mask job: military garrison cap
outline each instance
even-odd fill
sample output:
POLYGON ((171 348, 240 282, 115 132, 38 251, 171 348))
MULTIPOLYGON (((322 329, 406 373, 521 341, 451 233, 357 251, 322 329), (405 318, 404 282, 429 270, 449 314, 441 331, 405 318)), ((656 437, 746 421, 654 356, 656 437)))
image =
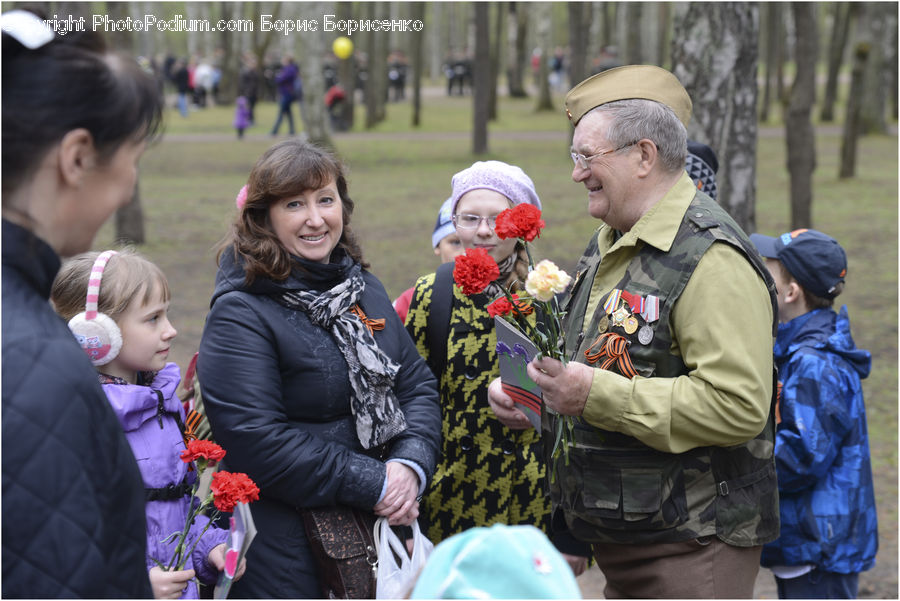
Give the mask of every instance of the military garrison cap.
POLYGON ((671 108, 686 128, 691 118, 692 102, 683 86, 671 72, 653 65, 628 65, 607 70, 582 81, 568 92, 565 101, 567 115, 574 125, 590 110, 600 105, 619 100, 630 99, 646 99, 659 102, 671 108))

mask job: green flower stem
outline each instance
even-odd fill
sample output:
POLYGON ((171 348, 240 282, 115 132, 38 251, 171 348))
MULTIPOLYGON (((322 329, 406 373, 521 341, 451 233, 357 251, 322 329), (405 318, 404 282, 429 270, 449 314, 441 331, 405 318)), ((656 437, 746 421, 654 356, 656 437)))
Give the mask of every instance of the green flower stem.
MULTIPOLYGON (((548 331, 545 335, 532 326, 525 319, 521 321, 529 337, 538 347, 543 355, 559 360, 566 366, 567 360, 565 350, 561 348, 563 340, 560 325, 561 318, 555 297, 548 301, 533 300, 546 318, 544 322, 548 331)), ((569 445, 575 446, 574 430, 575 424, 574 417, 558 414, 553 451, 550 456, 555 460, 562 452, 566 466, 569 465, 569 445)), ((529 271, 533 270, 535 266, 529 243, 521 238, 525 248, 529 264, 529 271)), ((510 294, 504 286, 504 293, 511 304, 515 307, 510 294)), ((551 482, 555 481, 555 467, 551 473, 551 482)))
POLYGON ((530 244, 522 238, 524 245, 529 263, 529 270, 533 270, 535 265, 530 249, 530 244))
MULTIPOLYGON (((185 549, 187 536, 197 516, 204 511, 207 506, 212 502, 213 496, 211 493, 195 509, 194 504, 194 499, 199 487, 201 476, 207 465, 207 461, 201 458, 196 462, 197 474, 195 482, 192 488, 190 500, 191 507, 184 527, 178 539, 173 557, 165 569, 165 571, 171 571, 174 565, 179 571, 186 562, 186 558, 189 554, 185 555, 185 549)), ((196 540, 194 544, 196 547, 196 540)))
MULTIPOLYGON (((216 519, 218 519, 219 513, 217 509, 209 518, 209 520, 201 532, 196 538, 190 550, 185 555, 181 564, 176 567, 177 571, 182 569, 200 541, 202 537, 216 519)), ((212 498, 212 494, 210 494, 210 498, 212 498)))

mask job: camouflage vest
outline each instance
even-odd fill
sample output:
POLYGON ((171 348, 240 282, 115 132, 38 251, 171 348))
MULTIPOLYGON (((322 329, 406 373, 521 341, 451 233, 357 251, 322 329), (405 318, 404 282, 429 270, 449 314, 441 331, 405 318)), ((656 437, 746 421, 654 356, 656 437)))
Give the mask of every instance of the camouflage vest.
MULTIPOLYGON (((548 479, 554 509, 562 508, 569 528, 577 538, 590 542, 639 543, 672 542, 713 535, 734 546, 756 546, 777 538, 779 515, 774 459, 774 393, 768 422, 757 438, 732 447, 701 447, 679 454, 660 452, 627 435, 598 429, 581 420, 575 430, 576 448, 570 448, 568 466, 562 455, 551 461, 555 476, 548 479)), ((742 253, 766 282, 776 316, 777 308, 772 278, 745 234, 716 202, 698 191, 689 207, 668 253, 644 244, 615 288, 640 296, 655 295, 659 300, 659 319, 648 323, 636 310, 627 330, 603 308, 611 293, 602 297, 587 329, 587 340, 582 337, 585 308, 600 259, 595 236, 576 268, 576 282, 563 307, 570 317, 565 325, 569 351, 574 351, 573 360, 586 362, 584 353, 600 331, 612 331, 629 339, 628 351, 637 374, 644 377, 675 377, 688 373, 681 359, 671 353, 670 312, 704 253, 716 241, 730 244, 742 253), (654 333, 650 341, 638 332, 646 325, 654 333)), ((544 427, 555 433, 554 417, 545 411, 544 427)), ((548 456, 554 437, 544 435, 548 456)))

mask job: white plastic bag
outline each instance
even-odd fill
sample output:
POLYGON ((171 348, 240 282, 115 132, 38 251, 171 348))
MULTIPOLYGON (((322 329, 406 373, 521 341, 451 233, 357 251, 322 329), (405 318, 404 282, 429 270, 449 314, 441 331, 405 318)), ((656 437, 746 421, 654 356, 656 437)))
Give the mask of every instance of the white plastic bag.
POLYGON ((433 548, 433 543, 422 534, 417 521, 412 524, 413 536, 413 550, 411 558, 407 552, 405 543, 393 532, 386 518, 382 517, 377 520, 374 529, 374 537, 378 553, 378 562, 376 588, 376 599, 396 599, 407 598, 414 584, 414 579, 418 576, 433 548))

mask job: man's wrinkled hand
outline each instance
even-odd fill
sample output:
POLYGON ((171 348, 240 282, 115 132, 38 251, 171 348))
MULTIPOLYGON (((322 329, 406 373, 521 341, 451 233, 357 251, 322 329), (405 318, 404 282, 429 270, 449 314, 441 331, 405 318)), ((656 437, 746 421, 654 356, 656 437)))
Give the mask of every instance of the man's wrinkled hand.
POLYGON ((555 359, 546 358, 532 360, 527 367, 528 376, 541 388, 543 395, 543 402, 550 408, 562 415, 580 416, 583 412, 591 386, 594 372, 593 368, 584 364, 573 362, 565 364, 555 359))

